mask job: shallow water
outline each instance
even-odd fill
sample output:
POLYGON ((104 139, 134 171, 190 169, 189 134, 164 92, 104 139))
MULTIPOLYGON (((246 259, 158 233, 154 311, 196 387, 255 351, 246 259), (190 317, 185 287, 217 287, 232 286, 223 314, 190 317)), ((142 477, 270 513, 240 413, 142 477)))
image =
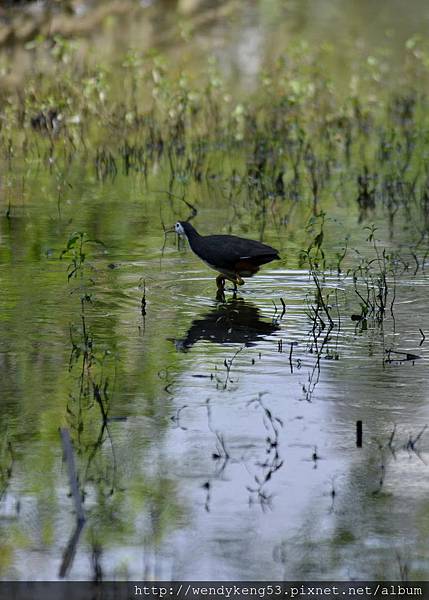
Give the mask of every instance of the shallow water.
MULTIPOLYGON (((269 265, 240 289, 235 300, 228 288, 225 305, 216 301, 214 275, 185 247, 168 235, 165 248, 158 208, 163 205, 165 223, 177 219, 164 196, 147 192, 143 183, 121 176, 113 183, 93 187, 81 198, 74 194, 60 209, 40 198, 16 208, 12 217, 1 222, 1 331, 2 429, 12 446, 12 474, 1 503, 2 550, 1 571, 4 578, 56 579, 75 522, 58 427, 79 428, 76 449, 82 482, 86 474, 84 508, 88 517, 67 575, 74 579, 92 578, 95 559, 105 578, 203 578, 234 579, 325 578, 399 578, 401 565, 406 565, 413 577, 427 577, 427 438, 424 432, 414 450, 406 448, 409 437, 415 438, 428 420, 426 363, 428 352, 418 330, 429 331, 426 303, 428 282, 424 274, 398 276, 394 316, 385 319, 383 331, 375 325, 362 332, 350 318, 353 307, 345 293, 351 279, 329 275, 327 282, 337 293, 341 324, 332 331, 329 356, 323 352, 318 371, 316 354, 309 352, 312 324, 306 312, 306 299, 315 292, 307 271, 297 268, 293 249, 285 235, 267 227, 265 240, 281 248, 286 259, 269 265), (81 396, 81 357, 69 364, 71 349, 70 326, 77 346, 82 333, 78 281, 67 282, 67 258, 58 259, 69 232, 83 229, 106 244, 88 247, 87 287, 94 300, 86 305, 86 323, 98 361, 106 360, 103 382, 108 380, 109 432, 96 442, 101 426, 98 408, 81 396), (386 347, 418 354, 422 360, 384 363, 386 347), (356 448, 356 420, 363 420, 363 448, 356 448), (142 278, 146 287, 146 316, 141 316, 142 278), (397 427, 391 448, 387 444, 396 423, 397 427), (287 304, 282 318, 280 297, 287 304)), ((195 224, 204 232, 226 230, 226 206, 201 198, 195 224)), ((347 227, 357 222, 352 209, 347 216, 347 227)), ((258 237, 251 228, 246 235, 258 237)))
MULTIPOLYGON (((138 168, 98 181, 94 162, 78 153, 66 166, 49 162, 43 152, 10 168, 2 158, 6 176, 1 189, 0 252, 0 577, 4 579, 204 579, 402 579, 428 579, 429 483, 428 479, 429 421, 427 364, 429 335, 428 278, 421 260, 415 275, 411 239, 415 222, 399 210, 392 227, 382 209, 363 216, 357 209, 355 175, 345 167, 341 191, 323 198, 326 215, 324 248, 330 264, 349 236, 349 251, 340 274, 328 268, 323 279, 335 325, 326 340, 327 327, 315 335, 309 307, 315 304, 315 285, 298 253, 310 243, 306 225, 313 209, 305 200, 271 197, 262 211, 245 187, 229 201, 234 157, 213 146, 208 150, 206 178, 199 182, 174 180, 176 197, 168 196, 172 173, 166 156, 150 164, 146 177, 138 168), (225 303, 216 300, 215 275, 172 235, 164 236, 163 228, 189 216, 189 208, 179 199, 183 190, 198 212, 192 221, 201 233, 232 233, 263 240, 279 249, 282 259, 267 265, 234 294, 227 286, 225 303), (364 227, 375 222, 378 248, 399 251, 407 266, 389 274, 388 308, 381 324, 369 318, 367 324, 350 319, 361 311, 348 269, 362 256, 375 256, 364 227), (86 519, 82 532, 76 530, 76 499, 69 493, 68 460, 64 461, 59 428, 70 430, 86 519), (73 251, 62 254, 72 233, 86 231, 85 261, 68 282, 73 251), (356 421, 363 421, 363 448, 356 446, 356 421)), ((260 57, 259 35, 270 61, 270 43, 291 31, 329 36, 339 18, 337 1, 315 22, 319 2, 288 3, 288 20, 274 1, 249 12, 247 21, 210 22, 210 36, 196 35, 189 47, 194 50, 223 39, 222 67, 241 74, 251 88, 261 64, 239 65, 244 56, 260 57)), ((399 36, 401 42, 419 28, 411 10, 399 36)), ((377 32, 396 23, 397 11, 380 12, 377 32)), ((361 8, 367 21, 370 3, 349 3, 361 8)), ((236 158, 243 171, 248 154, 236 158)))

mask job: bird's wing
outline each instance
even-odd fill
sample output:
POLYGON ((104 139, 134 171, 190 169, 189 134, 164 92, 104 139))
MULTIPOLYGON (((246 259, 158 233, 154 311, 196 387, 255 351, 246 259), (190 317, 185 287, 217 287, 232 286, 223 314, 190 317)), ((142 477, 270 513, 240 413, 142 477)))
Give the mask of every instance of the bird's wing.
POLYGON ((204 254, 203 258, 210 264, 226 268, 234 264, 238 261, 247 259, 250 260, 259 257, 267 257, 278 258, 278 251, 270 246, 257 241, 236 236, 222 235, 212 235, 204 238, 208 243, 204 245, 204 254))

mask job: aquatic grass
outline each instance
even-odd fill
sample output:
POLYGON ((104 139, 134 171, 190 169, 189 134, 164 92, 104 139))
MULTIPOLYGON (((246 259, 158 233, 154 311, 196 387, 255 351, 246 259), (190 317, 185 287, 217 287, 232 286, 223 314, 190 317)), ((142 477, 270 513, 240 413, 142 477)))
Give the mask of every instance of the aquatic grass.
POLYGON ((369 258, 365 256, 360 256, 360 263, 349 272, 352 274, 354 291, 360 302, 361 313, 359 319, 354 318, 354 320, 366 321, 370 318, 374 319, 378 325, 382 325, 388 308, 394 324, 394 304, 396 296, 395 265, 395 256, 387 252, 385 248, 379 249, 378 243, 375 237, 376 227, 373 225, 364 228, 368 233, 367 241, 370 243, 374 251, 374 257, 369 258), (390 292, 390 304, 387 303, 390 292))
POLYGON ((90 239, 86 232, 80 231, 71 234, 59 259, 68 258, 70 262, 67 267, 67 278, 69 283, 76 278, 79 282, 80 302, 80 322, 70 324, 70 346, 69 371, 75 378, 75 385, 69 393, 65 410, 67 427, 61 427, 61 437, 69 470, 70 485, 72 490, 77 517, 76 523, 63 554, 63 558, 59 570, 59 577, 64 578, 72 566, 75 553, 84 525, 86 529, 92 530, 94 518, 92 512, 85 503, 87 497, 96 494, 106 510, 110 498, 120 493, 120 483, 115 446, 111 429, 111 387, 115 387, 117 358, 111 350, 99 343, 91 323, 92 317, 90 310, 93 305, 93 290, 95 286, 91 261, 91 249, 100 246, 105 247, 101 241, 90 239), (105 451, 106 442, 110 447, 110 452, 105 451))
MULTIPOLYGON (((41 83, 36 75, 21 93, 16 107, 11 95, 5 102, 2 135, 9 169, 22 160, 30 165, 40 161, 57 179, 59 212, 69 182, 66 174, 71 164, 89 160, 99 181, 106 184, 115 180, 120 172, 128 178, 140 174, 147 189, 152 188, 152 173, 160 167, 169 171, 169 192, 183 194, 183 198, 199 193, 201 185, 217 185, 241 224, 244 216, 259 223, 261 240, 268 224, 274 223, 279 236, 287 235, 290 222, 298 210, 311 210, 314 215, 331 210, 332 198, 351 197, 353 186, 361 224, 379 214, 387 214, 392 238, 395 234, 395 223, 415 223, 417 228, 409 227, 408 234, 415 241, 415 230, 424 239, 426 230, 420 225, 428 222, 427 175, 424 165, 427 98, 414 79, 412 88, 391 91, 367 80, 368 92, 341 97, 317 67, 317 49, 305 49, 306 55, 285 63, 280 61, 262 76, 265 83, 258 93, 240 101, 231 94, 214 66, 199 85, 184 73, 172 76, 163 57, 143 57, 131 52, 123 59, 125 93, 118 95, 110 67, 78 66, 72 49, 57 39, 51 57, 62 77, 54 82, 48 77, 41 83), (217 173, 212 166, 216 154, 217 173)), ((424 49, 410 57, 422 69, 424 49)), ((373 76, 378 67, 375 63, 371 68, 373 76)), ((345 259, 339 254, 339 263, 345 259)))

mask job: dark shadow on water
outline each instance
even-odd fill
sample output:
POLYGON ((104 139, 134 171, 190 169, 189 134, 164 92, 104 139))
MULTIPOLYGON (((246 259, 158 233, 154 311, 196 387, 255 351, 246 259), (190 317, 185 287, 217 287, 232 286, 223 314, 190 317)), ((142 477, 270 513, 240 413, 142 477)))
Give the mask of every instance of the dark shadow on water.
POLYGON ((280 329, 278 324, 263 318, 257 306, 240 298, 233 298, 227 302, 218 304, 203 316, 193 320, 184 339, 174 339, 177 349, 181 351, 188 351, 197 341, 204 340, 219 344, 236 343, 252 346, 256 345, 257 341, 272 334, 280 329))

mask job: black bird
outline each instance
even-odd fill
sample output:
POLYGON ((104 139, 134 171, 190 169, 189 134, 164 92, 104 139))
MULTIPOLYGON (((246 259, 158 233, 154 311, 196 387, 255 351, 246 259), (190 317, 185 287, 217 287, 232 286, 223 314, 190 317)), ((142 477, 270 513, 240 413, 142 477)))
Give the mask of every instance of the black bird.
POLYGON ((193 252, 211 268, 220 273, 216 279, 218 289, 223 291, 226 279, 232 281, 235 287, 244 284, 244 277, 250 277, 257 273, 262 265, 280 258, 277 250, 268 245, 252 240, 230 235, 217 235, 201 236, 189 222, 180 221, 176 223, 175 230, 178 234, 186 236, 193 252))

